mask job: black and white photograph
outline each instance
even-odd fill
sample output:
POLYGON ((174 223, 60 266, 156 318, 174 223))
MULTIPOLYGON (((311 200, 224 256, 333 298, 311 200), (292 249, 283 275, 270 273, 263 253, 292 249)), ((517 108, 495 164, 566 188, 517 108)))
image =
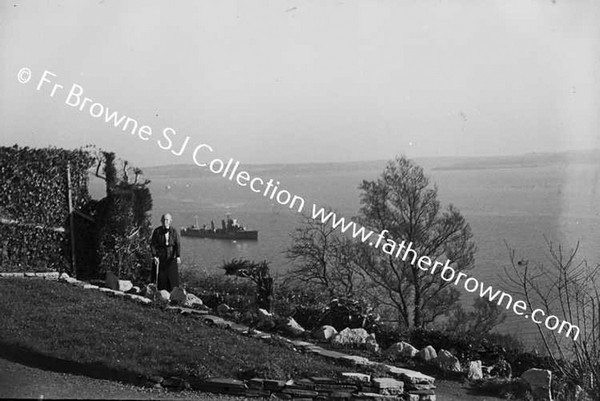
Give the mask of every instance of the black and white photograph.
POLYGON ((596 0, 122 0, 6 0, 0 4, 0 399, 278 400, 521 401, 600 401, 600 2, 596 0))

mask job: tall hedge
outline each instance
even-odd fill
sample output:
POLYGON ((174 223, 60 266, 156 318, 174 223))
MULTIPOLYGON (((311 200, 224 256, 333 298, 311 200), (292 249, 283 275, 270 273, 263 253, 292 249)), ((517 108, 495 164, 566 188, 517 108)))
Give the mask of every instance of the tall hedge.
POLYGON ((69 253, 65 251, 69 244, 67 240, 68 218, 67 164, 71 165, 71 181, 74 207, 81 208, 89 202, 90 198, 88 191, 88 171, 95 159, 85 150, 69 150, 54 148, 35 149, 16 145, 11 147, 0 147, 0 271, 22 271, 34 269, 45 270, 59 270, 70 265, 69 253))

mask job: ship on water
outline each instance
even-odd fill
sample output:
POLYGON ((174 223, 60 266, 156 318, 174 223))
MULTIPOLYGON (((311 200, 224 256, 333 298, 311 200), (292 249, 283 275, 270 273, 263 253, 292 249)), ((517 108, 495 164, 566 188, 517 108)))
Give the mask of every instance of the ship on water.
POLYGON ((232 219, 229 213, 226 213, 225 219, 221 220, 221 228, 215 228, 214 221, 211 221, 210 228, 205 225, 201 228, 198 223, 198 216, 195 216, 195 224, 190 227, 181 228, 181 235, 192 237, 217 239, 232 240, 258 240, 258 231, 254 230, 248 230, 238 223, 237 219, 232 219))

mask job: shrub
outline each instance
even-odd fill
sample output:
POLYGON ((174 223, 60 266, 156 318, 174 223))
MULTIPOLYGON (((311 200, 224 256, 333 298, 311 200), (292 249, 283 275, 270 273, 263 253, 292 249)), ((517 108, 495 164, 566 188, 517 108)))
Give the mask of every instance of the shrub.
POLYGON ((70 238, 64 231, 68 226, 69 209, 68 204, 67 168, 70 167, 72 203, 75 208, 80 208, 89 200, 87 171, 93 160, 88 152, 81 150, 67 150, 55 148, 35 149, 15 146, 11 147, 0 147, 0 239, 2 237, 0 262, 3 270, 61 270, 70 264, 70 238))
POLYGON ((358 299, 353 299, 341 298, 339 299, 333 299, 328 305, 320 316, 318 325, 330 325, 336 328, 338 331, 348 327, 351 328, 364 328, 368 331, 373 332, 379 320, 379 315, 373 311, 373 308, 368 305, 365 301, 358 299))
POLYGON ((326 308, 328 300, 327 295, 323 292, 303 283, 295 282, 284 282, 275 287, 273 311, 277 314, 283 316, 292 316, 304 329, 311 330, 317 327, 320 316, 326 308))
POLYGON ((472 385, 479 393, 488 395, 499 396, 509 399, 517 399, 527 401, 533 401, 533 398, 529 390, 529 386, 519 379, 485 379, 473 382, 472 385))
POLYGON ((381 349, 386 349, 392 345, 399 342, 407 340, 407 334, 401 330, 397 324, 389 323, 379 323, 374 327, 374 331, 378 344, 383 348, 381 349))
POLYGON ((205 305, 212 308, 224 303, 238 310, 247 310, 253 307, 254 303, 254 287, 248 282, 237 277, 233 278, 219 274, 211 273, 204 271, 193 270, 193 268, 182 271, 181 276, 181 281, 183 285, 189 291, 200 297, 205 305))

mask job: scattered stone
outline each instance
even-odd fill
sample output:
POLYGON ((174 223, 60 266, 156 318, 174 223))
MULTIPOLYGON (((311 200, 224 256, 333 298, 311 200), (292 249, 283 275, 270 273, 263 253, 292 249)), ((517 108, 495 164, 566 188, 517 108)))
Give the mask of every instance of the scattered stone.
POLYGON ((334 384, 338 382, 333 378, 329 377, 328 377, 310 377, 310 379, 313 383, 318 384, 334 384))
MULTIPOLYGON (((273 392, 271 396, 271 399, 278 400, 285 400, 294 398, 291 396, 293 395, 283 393, 281 392, 273 392)), ((310 400, 309 398, 308 400, 310 400)))
POLYGON ((395 379, 391 378, 376 378, 372 380, 378 390, 379 393, 385 395, 398 395, 404 393, 404 383, 395 379))
POLYGON ((165 379, 161 376, 152 376, 148 378, 148 382, 149 381, 153 383, 159 383, 159 384, 163 382, 164 380, 165 379))
POLYGON ((95 285, 89 284, 84 284, 83 287, 85 289, 98 289, 99 287, 95 285))
POLYGON ((254 378, 249 380, 248 381, 247 379, 246 384, 249 389, 253 389, 262 390, 264 386, 264 383, 265 379, 259 378, 254 378))
POLYGON ((160 383, 162 387, 168 388, 171 389, 184 390, 191 389, 191 387, 189 383, 185 380, 181 378, 177 377, 171 377, 166 379, 165 379, 160 383))
POLYGON ((369 359, 364 357, 352 355, 345 355, 340 359, 347 363, 351 366, 360 365, 365 366, 378 364, 378 363, 370 361, 369 359))
POLYGON ((131 281, 127 280, 118 280, 118 287, 119 288, 115 289, 123 292, 127 292, 130 291, 133 287, 133 285, 131 281))
POLYGON ((70 284, 72 284, 77 282, 79 281, 75 278, 69 276, 65 276, 65 277, 61 279, 61 280, 70 284))
POLYGON ((435 378, 421 373, 417 371, 412 370, 398 367, 390 365, 384 365, 388 372, 392 375, 401 379, 405 384, 410 385, 422 384, 433 385, 435 378))
POLYGON ((380 348, 380 347, 376 340, 375 335, 374 333, 370 333, 368 337, 365 344, 367 350, 371 352, 375 353, 379 352, 380 348))
POLYGON ((191 293, 187 293, 186 295, 186 299, 184 305, 184 306, 192 308, 196 306, 203 306, 203 303, 201 299, 195 295, 191 293))
POLYGON ((172 304, 179 305, 184 305, 187 299, 187 295, 185 291, 185 290, 180 287, 177 287, 173 288, 170 294, 169 300, 172 304))
POLYGON ((399 357, 404 358, 412 358, 416 356, 419 351, 414 347, 410 344, 406 342, 398 342, 389 347, 385 352, 395 360, 397 360, 399 357))
POLYGON ((275 320, 273 314, 264 309, 260 308, 258 310, 258 317, 257 328, 263 330, 269 330, 273 329, 276 325, 275 320))
POLYGON ((420 359, 421 359, 426 362, 431 362, 437 359, 437 354, 435 350, 432 346, 428 346, 420 350, 418 355, 420 359))
MULTIPOLYGON (((401 401, 404 399, 399 396, 385 395, 367 391, 362 391, 353 395, 352 400, 361 401, 401 401)), ((418 401, 418 399, 414 400, 418 401)))
POLYGON ((31 272, 25 272, 24 275, 24 277, 30 278, 35 277, 35 273, 31 272))
POLYGON ((409 391, 410 394, 414 394, 422 396, 427 395, 434 395, 436 391, 432 390, 413 390, 409 391))
POLYGON ((477 360, 475 361, 471 361, 469 362, 469 366, 468 379, 471 380, 478 380, 483 379, 483 375, 482 364, 481 360, 477 360))
POLYGON ((168 302, 170 299, 170 293, 166 290, 162 290, 159 292, 160 300, 168 302))
POLYGON ((278 391, 282 389, 286 386, 285 382, 281 380, 271 380, 265 379, 263 382, 264 389, 272 391, 278 391))
POLYGON ((39 277, 50 280, 58 280, 59 278, 59 273, 57 272, 39 272, 34 274, 38 277, 39 277))
POLYGON ((318 392, 310 390, 296 389, 287 387, 281 391, 283 394, 287 394, 291 395, 294 399, 301 398, 311 398, 311 399, 317 396, 318 396, 318 392))
POLYGON ((151 299, 155 299, 158 292, 157 288, 155 284, 147 284, 142 291, 141 295, 151 299))
POLYGON ((60 273, 59 280, 64 280, 68 278, 70 278, 70 277, 67 273, 63 272, 61 275, 60 273))
POLYGON ((119 281, 117 277, 113 272, 109 271, 107 273, 106 271, 105 282, 105 287, 113 290, 118 291, 119 289, 119 281))
POLYGON ((435 390, 436 388, 436 386, 432 384, 406 384, 406 389, 409 390, 435 390))
POLYGON ((345 372, 341 374, 342 377, 353 383, 369 383, 371 380, 371 376, 366 374, 360 373, 349 372, 345 372))
POLYGON ((287 321, 283 327, 283 330, 288 334, 294 336, 300 336, 304 334, 305 333, 305 329, 297 323, 294 319, 290 317, 287 321))
POLYGON ((152 300, 150 299, 139 295, 131 294, 130 297, 133 300, 142 304, 147 305, 152 303, 152 300))
POLYGON ((329 341, 338 334, 337 330, 332 326, 328 325, 324 325, 319 328, 315 329, 312 333, 313 338, 323 341, 329 341))
POLYGON ((217 306, 216 310, 219 315, 224 315, 232 311, 233 309, 226 304, 221 304, 217 306))
POLYGON ((547 370, 533 368, 528 370, 521 375, 521 378, 530 385, 532 391, 533 399, 536 401, 552 401, 551 390, 551 379, 552 375, 551 371, 547 370))
POLYGON ((203 318, 205 323, 211 326, 214 326, 220 328, 230 328, 231 324, 231 323, 217 316, 207 315, 206 314, 203 318))
POLYGON ((333 346, 340 347, 357 347, 364 346, 369 335, 365 329, 361 328, 354 329, 346 328, 334 337, 331 342, 333 346))
POLYGON ((248 389, 246 385, 243 381, 227 378, 212 378, 207 380, 200 386, 200 390, 218 393, 225 392, 232 394, 244 395, 246 390, 248 389))
POLYGON ((138 295, 142 292, 141 291, 140 287, 136 286, 133 286, 128 292, 133 294, 138 295))
POLYGON ((440 367, 444 370, 452 372, 461 372, 461 366, 458 358, 453 355, 447 350, 441 349, 436 359, 440 367))

